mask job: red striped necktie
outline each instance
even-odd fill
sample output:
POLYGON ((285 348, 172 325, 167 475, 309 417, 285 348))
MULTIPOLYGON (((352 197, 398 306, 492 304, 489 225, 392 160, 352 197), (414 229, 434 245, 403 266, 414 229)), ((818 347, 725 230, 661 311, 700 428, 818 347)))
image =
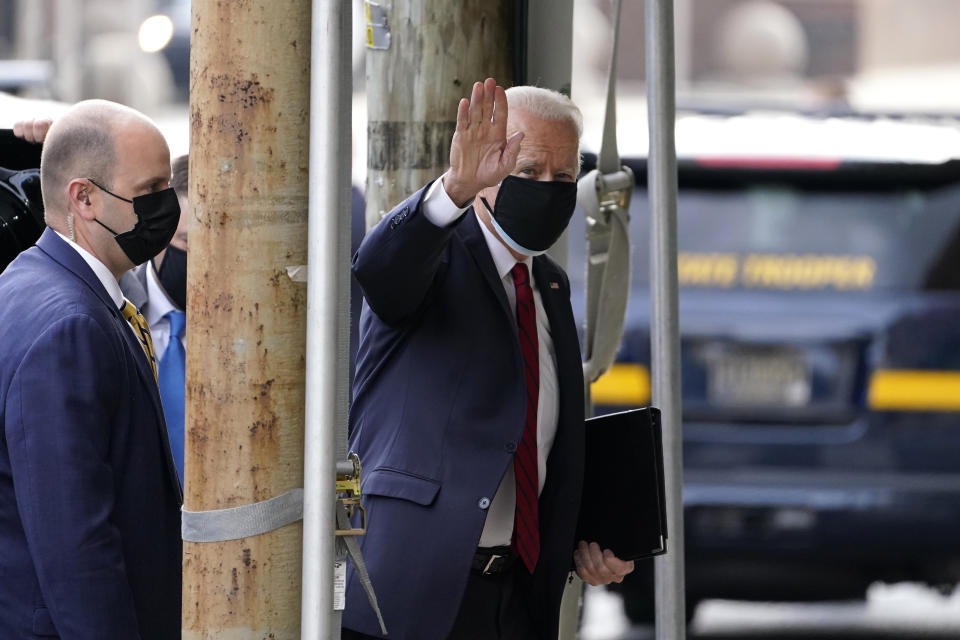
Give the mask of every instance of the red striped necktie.
POLYGON ((516 303, 519 339, 524 365, 526 393, 526 409, 524 431, 515 455, 514 466, 516 481, 516 506, 514 532, 512 544, 514 550, 520 557, 530 573, 535 570, 540 550, 538 499, 539 494, 538 485, 537 419, 539 392, 539 351, 534 296, 530 285, 527 265, 518 262, 511 271, 516 291, 516 303))

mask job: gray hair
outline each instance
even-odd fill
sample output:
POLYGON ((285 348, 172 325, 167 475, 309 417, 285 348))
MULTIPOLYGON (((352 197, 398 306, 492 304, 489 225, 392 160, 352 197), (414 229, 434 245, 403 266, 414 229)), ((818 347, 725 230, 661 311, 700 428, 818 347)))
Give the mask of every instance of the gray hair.
POLYGON ((573 127, 579 140, 582 134, 583 118, 581 111, 568 96, 552 90, 539 87, 523 85, 506 89, 506 94, 509 110, 517 109, 545 119, 566 121, 573 127))

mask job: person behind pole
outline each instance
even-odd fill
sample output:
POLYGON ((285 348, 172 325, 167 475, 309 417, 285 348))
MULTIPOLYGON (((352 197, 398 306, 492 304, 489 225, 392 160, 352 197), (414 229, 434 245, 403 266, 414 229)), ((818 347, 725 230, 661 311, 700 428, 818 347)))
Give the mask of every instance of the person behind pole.
POLYGON ((40 147, 26 140, 16 131, 0 129, 0 273, 22 251, 34 244, 44 230, 42 198, 40 192, 40 147))
MULTIPOLYGON (((353 269, 365 297, 350 423, 350 448, 361 456, 368 531, 359 540, 390 638, 404 640, 557 638, 562 587, 572 566, 589 585, 620 581, 634 566, 591 542, 574 540, 584 473, 584 415, 582 363, 566 273, 544 253, 561 235, 575 208, 581 114, 571 100, 551 90, 529 87, 502 88, 489 78, 459 103, 448 172, 401 203, 368 234, 354 258, 353 269)), ((379 625, 355 572, 350 571, 343 622, 345 640, 381 636, 379 625)))
POLYGON ((169 185, 170 162, 167 144, 154 124, 137 111, 107 101, 93 100, 72 105, 52 126, 42 147, 41 182, 47 227, 36 245, 19 254, 0 277, 0 551, 0 638, 59 637, 77 640, 112 638, 168 639, 180 637, 181 543, 179 534, 181 495, 167 437, 157 384, 153 348, 145 320, 122 294, 117 280, 125 271, 154 257, 171 240, 179 218, 178 200, 169 185))
POLYGON ((157 358, 158 381, 170 443, 181 485, 184 479, 184 435, 186 314, 187 258, 187 216, 182 213, 188 211, 188 156, 184 155, 175 159, 172 166, 171 186, 177 194, 181 215, 177 230, 168 246, 153 258, 129 271, 120 280, 120 287, 124 294, 143 314, 149 326, 157 358))

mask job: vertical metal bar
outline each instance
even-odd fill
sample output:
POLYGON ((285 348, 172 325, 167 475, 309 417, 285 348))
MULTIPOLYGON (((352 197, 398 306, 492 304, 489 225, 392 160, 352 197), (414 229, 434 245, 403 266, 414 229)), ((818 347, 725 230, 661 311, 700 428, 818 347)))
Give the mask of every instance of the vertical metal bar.
POLYGON ((335 541, 334 485, 336 478, 336 462, 346 458, 346 431, 348 398, 349 286, 348 272, 350 240, 351 112, 351 3, 340 0, 313 0, 312 5, 307 316, 304 479, 303 564, 301 616, 301 638, 312 640, 339 640, 341 613, 334 610, 334 562, 344 557, 335 541))
POLYGON ((667 512, 670 552, 655 560, 656 640, 682 640, 685 636, 684 543, 682 495, 682 451, 680 361, 678 318, 677 233, 676 213, 677 195, 677 174, 674 133, 675 109, 674 27, 672 0, 646 0, 647 89, 650 147, 648 177, 651 220, 652 327, 651 340, 653 379, 653 404, 662 410, 662 418, 667 512))
POLYGON ((527 5, 528 14, 526 38, 527 46, 526 56, 525 83, 548 88, 570 95, 572 64, 573 14, 573 0, 528 0, 527 5))
MULTIPOLYGON (((519 13, 525 10, 525 18, 522 22, 523 34, 517 34, 518 41, 521 37, 525 47, 523 54, 525 65, 515 79, 516 84, 529 84, 552 89, 570 96, 573 55, 573 0, 517 0, 515 10, 519 13)), ((583 581, 573 572, 565 584, 561 603, 558 640, 575 640, 579 628, 582 605, 583 581)), ((564 268, 567 267, 570 240, 568 231, 564 230, 561 236, 548 252, 549 256, 564 268)), ((586 417, 592 416, 592 408, 588 402, 586 417)), ((589 401, 589 380, 585 392, 589 401)), ((583 242, 582 236, 575 241, 583 242)))
MULTIPOLYGON (((525 58, 526 66, 523 70, 523 78, 515 78, 515 84, 530 84, 555 90, 570 96, 573 53, 572 47, 573 35, 573 0, 526 0, 527 11, 525 41, 526 45, 525 58)), ((547 253, 565 269, 567 264, 569 240, 568 230, 564 230, 561 236, 547 253)), ((518 0, 516 10, 520 13, 522 3, 518 0)))

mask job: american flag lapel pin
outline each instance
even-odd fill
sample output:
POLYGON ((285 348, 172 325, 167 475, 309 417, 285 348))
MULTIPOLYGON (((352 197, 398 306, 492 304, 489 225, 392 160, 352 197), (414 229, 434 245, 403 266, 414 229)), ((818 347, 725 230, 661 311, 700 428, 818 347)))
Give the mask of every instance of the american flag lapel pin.
POLYGON ((550 283, 549 281, 549 287, 552 289, 559 289, 559 284, 560 283, 551 281, 550 283))

